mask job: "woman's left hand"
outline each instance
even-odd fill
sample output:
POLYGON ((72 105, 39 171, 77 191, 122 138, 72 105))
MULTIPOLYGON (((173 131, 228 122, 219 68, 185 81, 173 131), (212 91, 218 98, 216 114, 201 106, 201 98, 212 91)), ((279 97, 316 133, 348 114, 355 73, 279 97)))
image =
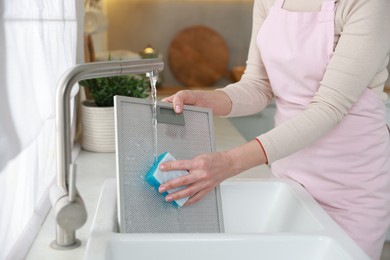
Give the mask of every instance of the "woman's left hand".
POLYGON ((177 170, 187 170, 189 174, 179 177, 162 184, 159 188, 159 192, 162 193, 171 189, 183 186, 187 186, 186 188, 174 193, 169 194, 164 198, 168 202, 182 198, 190 197, 188 201, 183 205, 188 206, 200 200, 216 186, 226 179, 234 175, 232 164, 233 162, 227 153, 223 152, 219 152, 215 153, 209 153, 200 155, 191 160, 182 160, 166 162, 160 165, 160 170, 164 171, 177 170))
POLYGON ((188 206, 200 200, 216 186, 226 179, 229 178, 255 166, 265 163, 267 161, 266 154, 257 140, 253 140, 242 145, 226 151, 204 154, 198 156, 191 160, 184 160, 165 162, 160 165, 160 170, 164 171, 177 170, 186 170, 190 173, 169 181, 163 184, 159 188, 159 192, 162 193, 175 188, 186 186, 187 187, 174 193, 168 194, 165 199, 169 202, 175 200, 188 197, 191 198, 183 205, 188 206))

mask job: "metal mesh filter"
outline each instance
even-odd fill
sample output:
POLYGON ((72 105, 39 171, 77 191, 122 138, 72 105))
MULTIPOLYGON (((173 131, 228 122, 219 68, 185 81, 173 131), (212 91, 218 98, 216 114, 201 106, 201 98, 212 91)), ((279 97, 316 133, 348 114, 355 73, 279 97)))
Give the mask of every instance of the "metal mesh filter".
MULTIPOLYGON (((118 199, 119 228, 121 233, 218 233, 223 232, 223 224, 221 208, 219 187, 217 187, 200 202, 189 207, 177 208, 170 203, 164 202, 164 197, 155 190, 144 181, 144 176, 152 165, 154 161, 153 127, 152 120, 152 105, 150 100, 116 96, 115 101, 115 108, 117 143, 116 151, 117 163, 118 199)), ((157 130, 158 136, 158 154, 168 151, 177 159, 191 159, 199 154, 214 151, 214 138, 211 112, 208 110, 189 106, 185 107, 181 118, 176 115, 167 103, 158 102, 158 110, 159 110, 157 130)))

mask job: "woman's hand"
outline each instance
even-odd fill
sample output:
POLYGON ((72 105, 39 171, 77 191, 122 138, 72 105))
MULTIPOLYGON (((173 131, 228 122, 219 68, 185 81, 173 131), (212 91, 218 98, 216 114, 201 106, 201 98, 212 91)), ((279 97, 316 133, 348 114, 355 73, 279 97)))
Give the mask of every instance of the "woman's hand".
POLYGON ((167 162, 160 165, 160 170, 166 171, 173 170, 186 170, 190 173, 162 184, 159 188, 159 192, 161 193, 174 188, 184 186, 188 186, 184 189, 167 195, 165 199, 168 202, 182 198, 191 197, 185 204, 186 207, 200 200, 216 186, 226 179, 234 175, 232 164, 234 163, 227 153, 219 152, 221 153, 211 153, 198 156, 191 160, 184 160, 167 162))
POLYGON ((166 98, 162 99, 162 101, 167 102, 173 103, 173 107, 176 113, 182 113, 184 104, 198 106, 202 106, 202 95, 204 94, 199 91, 186 90, 182 90, 177 92, 177 93, 166 98))
POLYGON ((190 173, 179 177, 162 184, 159 188, 160 193, 183 186, 187 186, 186 188, 167 195, 165 199, 169 202, 175 200, 187 197, 191 198, 183 205, 188 206, 200 200, 216 186, 226 179, 238 174, 255 166, 265 163, 267 159, 262 147, 257 140, 253 140, 245 144, 227 151, 204 154, 198 156, 191 160, 182 160, 166 162, 160 165, 160 170, 164 171, 177 170, 186 170, 190 173))
POLYGON ((181 90, 175 94, 161 100, 167 102, 173 103, 173 108, 176 113, 182 113, 184 105, 191 105, 201 107, 210 108, 213 112, 214 115, 223 116, 229 114, 232 108, 232 104, 229 96, 225 92, 217 90, 181 90))

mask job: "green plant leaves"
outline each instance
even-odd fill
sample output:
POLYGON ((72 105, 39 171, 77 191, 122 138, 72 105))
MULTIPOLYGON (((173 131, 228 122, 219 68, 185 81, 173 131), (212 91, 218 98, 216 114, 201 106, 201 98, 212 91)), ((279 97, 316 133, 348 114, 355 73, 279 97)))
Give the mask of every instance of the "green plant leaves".
POLYGON ((107 107, 108 106, 113 106, 113 97, 116 95, 126 96, 140 98, 145 98, 149 95, 148 91, 150 87, 149 78, 138 75, 127 75, 125 76, 116 76, 83 80, 79 82, 80 85, 89 89, 95 102, 97 106, 107 107))

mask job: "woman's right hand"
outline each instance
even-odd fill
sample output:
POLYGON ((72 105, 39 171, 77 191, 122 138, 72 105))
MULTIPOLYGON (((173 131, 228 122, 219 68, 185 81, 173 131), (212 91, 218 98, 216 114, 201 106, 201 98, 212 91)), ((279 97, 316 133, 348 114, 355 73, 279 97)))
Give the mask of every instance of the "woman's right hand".
POLYGON ((203 91, 182 90, 177 92, 177 93, 161 100, 164 102, 169 102, 173 104, 174 111, 177 113, 181 113, 183 111, 183 107, 185 104, 190 105, 198 106, 202 106, 202 101, 201 101, 203 93, 200 92, 206 92, 204 91, 203 91))
POLYGON ((229 97, 225 92, 216 90, 182 90, 177 92, 177 93, 161 100, 164 102, 169 102, 173 104, 174 111, 177 113, 182 113, 184 105, 190 105, 209 108, 212 109, 214 115, 224 116, 230 113, 232 106, 231 101, 229 97))

